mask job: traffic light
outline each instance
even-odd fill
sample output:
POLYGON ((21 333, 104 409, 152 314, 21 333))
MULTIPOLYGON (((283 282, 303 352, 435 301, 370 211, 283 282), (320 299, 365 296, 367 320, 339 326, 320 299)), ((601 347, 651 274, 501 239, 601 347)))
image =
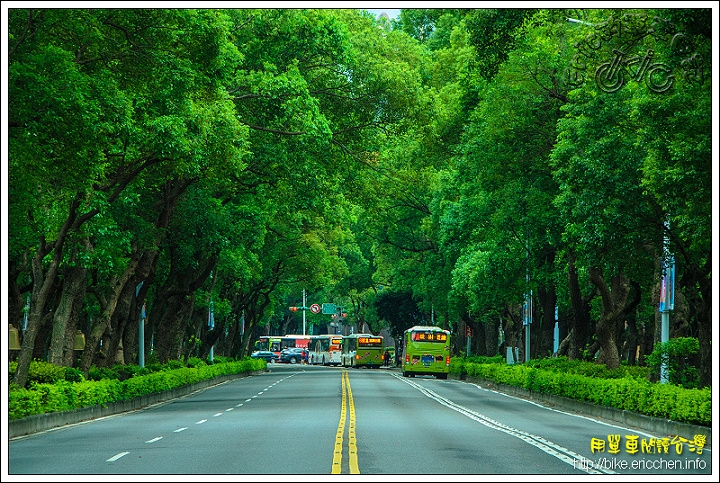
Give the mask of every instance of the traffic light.
POLYGON ((290 311, 295 312, 298 310, 298 307, 294 306, 292 306, 288 309, 290 309, 290 311))

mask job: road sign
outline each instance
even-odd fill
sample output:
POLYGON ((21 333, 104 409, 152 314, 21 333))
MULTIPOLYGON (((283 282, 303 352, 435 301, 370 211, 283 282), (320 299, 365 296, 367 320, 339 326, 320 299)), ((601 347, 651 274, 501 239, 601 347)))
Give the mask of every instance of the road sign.
POLYGON ((320 305, 316 304, 312 304, 310 307, 310 309, 312 313, 316 314, 320 313, 321 309, 320 305))
POLYGON ((472 327, 466 325, 465 333, 466 337, 472 337, 473 334, 472 327))
POLYGON ((337 312, 337 308, 335 304, 329 303, 323 303, 322 306, 322 313, 331 315, 336 313, 337 312))

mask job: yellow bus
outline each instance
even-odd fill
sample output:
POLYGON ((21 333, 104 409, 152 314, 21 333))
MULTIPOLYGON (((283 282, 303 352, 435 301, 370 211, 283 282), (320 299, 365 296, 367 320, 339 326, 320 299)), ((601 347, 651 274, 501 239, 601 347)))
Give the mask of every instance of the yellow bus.
POLYGON ((342 367, 360 367, 377 368, 381 367, 383 363, 384 345, 384 339, 381 335, 363 334, 352 334, 343 337, 342 344, 342 367))
POLYGON ((435 326, 414 326, 404 331, 402 361, 402 371, 404 377, 413 377, 417 375, 432 375, 439 379, 447 379, 449 373, 450 357, 450 332, 435 326))

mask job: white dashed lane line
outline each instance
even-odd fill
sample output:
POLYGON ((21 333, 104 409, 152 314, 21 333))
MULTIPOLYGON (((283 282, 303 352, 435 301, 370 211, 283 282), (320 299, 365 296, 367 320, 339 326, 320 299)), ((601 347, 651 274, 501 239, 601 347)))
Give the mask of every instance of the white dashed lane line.
MULTIPOLYGON (((236 404, 235 407, 240 407, 244 405, 244 402, 248 402, 257 397, 261 395, 277 384, 290 377, 295 374, 290 375, 280 380, 265 388, 264 390, 240 403, 236 404)), ((124 451, 117 454, 110 458, 105 461, 109 462, 114 462, 118 460, 129 453, 128 451, 124 451)), ((164 438, 160 436, 144 442, 147 444, 154 443, 164 438)), ((172 432, 179 433, 188 429, 188 427, 183 427, 175 430, 172 432)), ((207 419, 203 419, 196 422, 195 424, 198 425, 202 424, 208 421, 207 419)), ((224 413, 220 412, 213 415, 213 417, 218 417, 224 413)), ((235 408, 231 407, 226 409, 225 412, 231 411, 235 408)))
POLYGON ((108 462, 113 462, 126 455, 130 453, 128 452, 122 452, 106 460, 108 462))

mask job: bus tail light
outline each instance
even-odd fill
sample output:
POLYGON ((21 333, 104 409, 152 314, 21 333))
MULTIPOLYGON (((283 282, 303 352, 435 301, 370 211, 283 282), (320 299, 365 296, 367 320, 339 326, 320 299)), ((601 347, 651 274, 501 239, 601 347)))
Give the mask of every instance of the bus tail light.
POLYGON ((406 354, 405 357, 405 362, 408 363, 410 362, 410 358, 409 354, 406 354))
POLYGON ((447 356, 446 359, 446 366, 449 366, 450 364, 450 356, 447 356))

